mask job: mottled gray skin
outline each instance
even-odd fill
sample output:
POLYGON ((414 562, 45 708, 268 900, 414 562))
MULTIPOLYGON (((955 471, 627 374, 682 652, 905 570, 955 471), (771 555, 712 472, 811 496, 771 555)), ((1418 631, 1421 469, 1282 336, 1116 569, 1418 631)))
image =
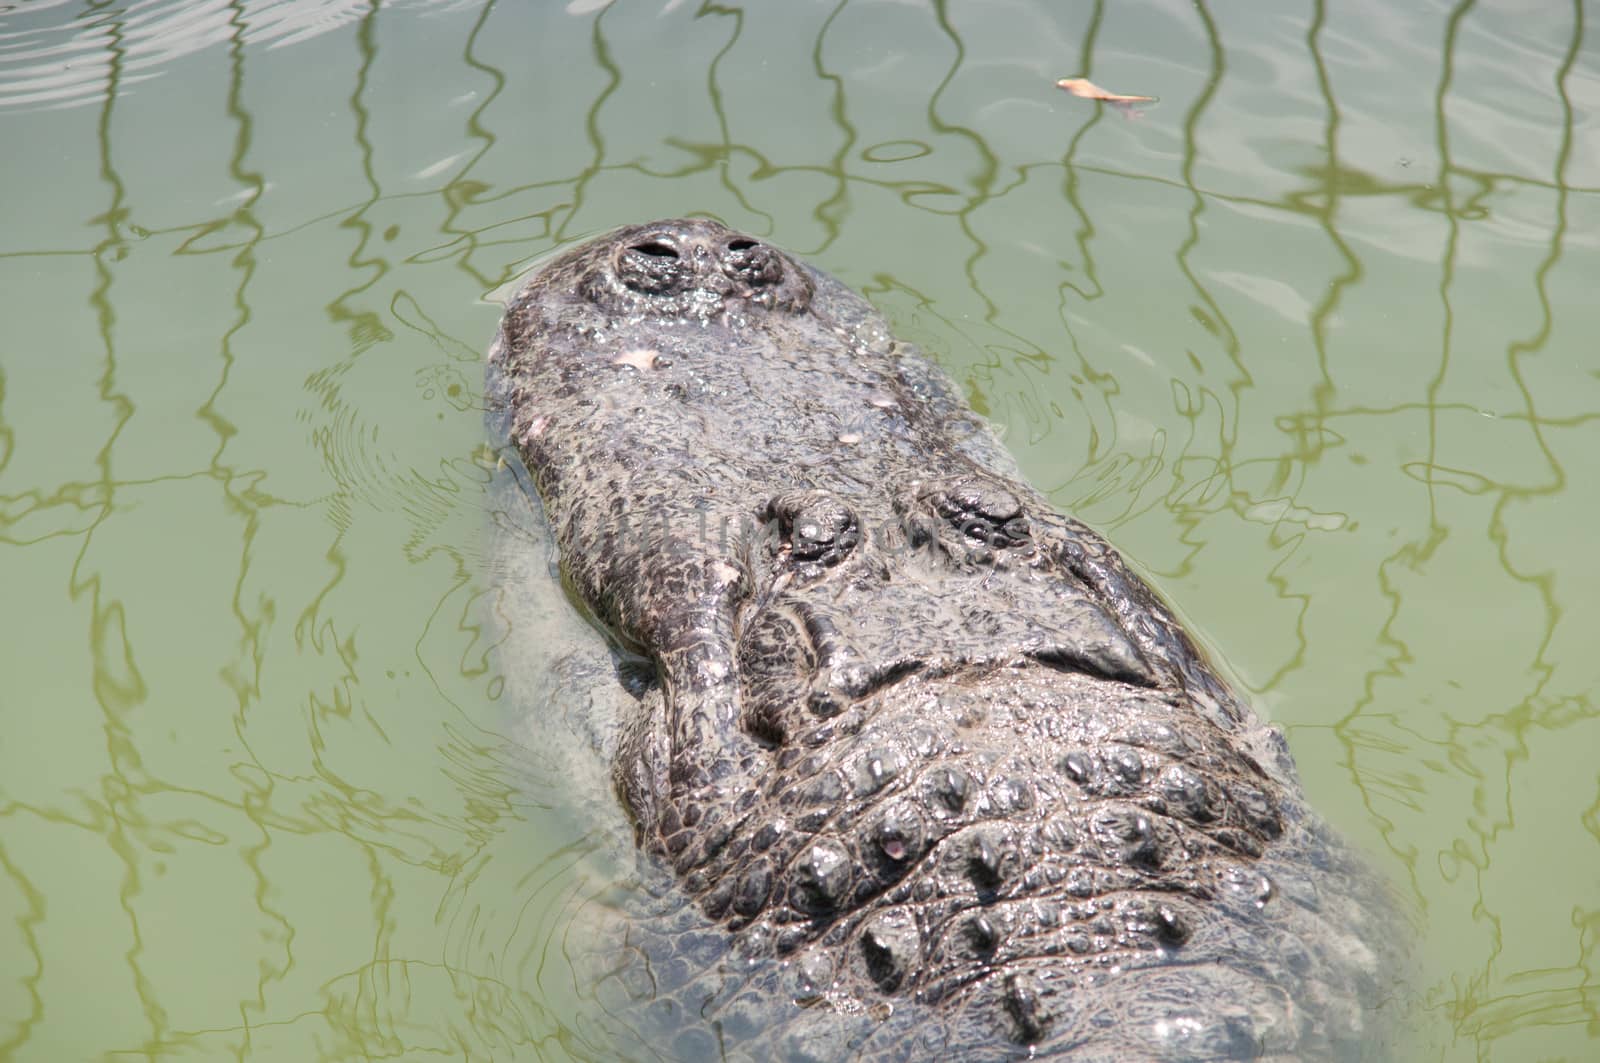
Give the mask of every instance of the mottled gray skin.
MULTIPOLYGON (((641 1044, 667 1052, 677 1025, 714 1029, 723 1053, 809 1057, 1353 1058, 1376 1055, 1383 980, 1379 894, 1347 850, 1305 806, 1285 745, 1217 677, 1168 609, 1095 532, 1051 509, 939 373, 854 292, 785 253, 708 220, 671 220, 622 229, 550 260, 508 305, 490 360, 490 397, 544 504, 569 589, 613 640, 637 688, 597 731, 640 847, 676 883, 629 928, 617 995, 639 1004, 641 1044)), ((710 1051, 691 1036, 680 1052, 710 1051)))

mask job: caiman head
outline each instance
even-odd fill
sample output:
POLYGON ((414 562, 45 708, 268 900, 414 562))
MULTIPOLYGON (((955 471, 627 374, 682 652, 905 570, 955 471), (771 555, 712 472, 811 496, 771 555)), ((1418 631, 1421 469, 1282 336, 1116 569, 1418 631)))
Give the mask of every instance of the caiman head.
POLYGON ((508 307, 491 372, 502 371, 512 439, 533 475, 559 545, 568 588, 619 643, 650 661, 656 677, 614 750, 615 781, 643 848, 659 857, 703 915, 734 936, 745 959, 776 959, 786 982, 761 986, 765 1014, 861 1016, 898 1008, 879 1034, 891 1048, 931 1032, 944 1054, 1000 1040, 1045 1051, 1085 1044, 1121 1046, 1121 1058, 1246 1057, 1265 1047, 1360 1039, 1355 1017, 1315 1030, 1302 1009, 1324 998, 1358 999, 1366 975, 1354 889, 1315 898, 1308 867, 1345 887, 1357 878, 1305 809, 1280 745, 1208 667, 1171 613, 1094 531, 1060 514, 1022 478, 949 381, 913 349, 896 342, 871 304, 836 281, 754 238, 702 219, 679 219, 623 228, 552 259, 508 307))

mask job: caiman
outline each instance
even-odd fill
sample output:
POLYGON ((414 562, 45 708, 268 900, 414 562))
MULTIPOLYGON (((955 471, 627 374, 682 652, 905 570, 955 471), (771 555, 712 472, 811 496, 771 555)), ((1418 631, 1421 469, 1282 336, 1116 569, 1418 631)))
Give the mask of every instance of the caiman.
POLYGON ((1050 506, 942 372, 842 283, 761 240, 700 218, 627 226, 549 259, 508 303, 489 361, 490 419, 541 500, 568 592, 614 647, 616 701, 590 697, 583 705, 614 718, 590 722, 646 864, 669 883, 656 907, 594 947, 615 979, 608 1006, 630 1013, 638 1054, 812 1058, 1351 1059, 1383 1054, 1387 927, 1381 890, 1359 859, 1307 806, 1281 732, 1262 724, 1205 659, 1169 609, 1099 534, 1050 506))

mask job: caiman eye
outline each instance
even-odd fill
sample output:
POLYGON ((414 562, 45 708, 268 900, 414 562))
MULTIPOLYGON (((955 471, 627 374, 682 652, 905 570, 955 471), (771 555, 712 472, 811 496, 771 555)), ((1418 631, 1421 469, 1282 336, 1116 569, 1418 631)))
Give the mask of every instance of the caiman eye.
POLYGON ((682 289, 692 277, 693 269, 676 246, 665 238, 659 236, 646 239, 623 248, 618 254, 615 268, 618 280, 626 287, 641 294, 654 295, 671 293, 682 289))

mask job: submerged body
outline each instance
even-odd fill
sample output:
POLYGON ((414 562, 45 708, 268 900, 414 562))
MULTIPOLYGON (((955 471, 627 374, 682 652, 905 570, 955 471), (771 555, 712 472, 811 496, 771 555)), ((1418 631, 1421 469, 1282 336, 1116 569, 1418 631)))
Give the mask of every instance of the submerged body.
POLYGON ((670 220, 616 231, 548 262, 508 305, 490 361, 490 398, 543 503, 569 588, 633 667, 631 692, 595 731, 642 851, 674 881, 665 901, 624 934, 639 977, 619 979, 648 1039, 698 1024, 715 1031, 720 1051, 824 1058, 847 1056, 1001 1058, 1071 1052, 1074 1058, 1359 1058, 1371 1054, 1383 982, 1375 888, 1350 853, 1305 806, 1285 745, 1219 680, 1167 609, 1094 531, 1051 510, 934 366, 892 337, 872 306, 837 282, 782 252, 707 220, 670 220))

